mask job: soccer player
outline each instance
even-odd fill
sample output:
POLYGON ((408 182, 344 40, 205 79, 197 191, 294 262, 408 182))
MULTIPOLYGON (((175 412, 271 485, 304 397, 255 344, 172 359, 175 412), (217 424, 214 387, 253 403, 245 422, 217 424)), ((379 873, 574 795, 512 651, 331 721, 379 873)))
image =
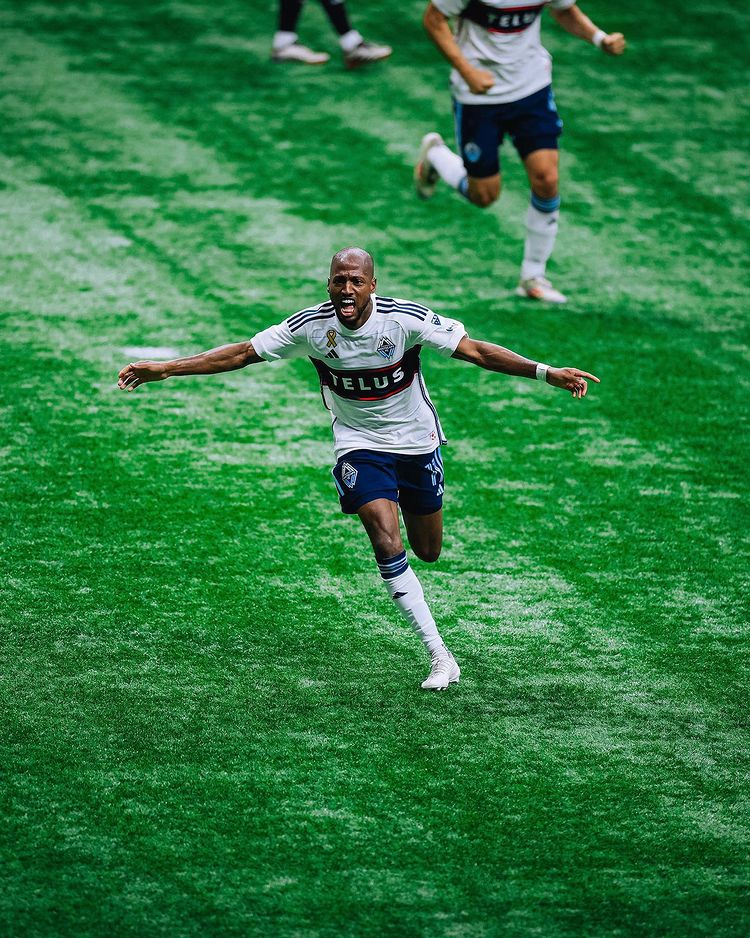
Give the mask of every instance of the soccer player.
MULTIPOLYGON (((351 26, 344 0, 319 0, 331 24, 338 35, 345 65, 349 70, 390 57, 392 51, 392 47, 366 42, 358 31, 351 26)), ((310 65, 325 64, 331 58, 326 52, 317 52, 298 42, 296 29, 304 0, 280 0, 279 6, 278 29, 274 36, 272 47, 272 61, 287 62, 292 61, 310 65)))
POLYGON ((409 564, 400 531, 399 507, 411 548, 422 561, 435 562, 441 553, 443 528, 442 505, 444 478, 440 445, 446 441, 421 373, 420 354, 422 346, 493 371, 540 380, 582 399, 587 393, 587 380, 598 382, 599 378, 573 367, 556 368, 529 360, 501 346, 469 338, 461 322, 438 314, 417 302, 378 296, 372 256, 358 248, 347 248, 333 256, 328 283, 329 301, 299 311, 281 323, 258 332, 251 340, 227 345, 190 357, 163 362, 143 361, 127 364, 119 373, 118 387, 129 392, 144 383, 179 376, 226 372, 261 362, 307 355, 318 372, 324 401, 332 414, 336 464, 332 471, 343 513, 358 515, 371 541, 377 565, 389 595, 421 639, 431 658, 431 669, 421 688, 443 690, 460 679, 460 667, 443 642, 419 581, 409 564))
POLYGON ((622 33, 607 34, 582 13, 573 0, 543 0, 521 4, 516 0, 431 0, 424 15, 424 27, 441 53, 452 64, 451 81, 458 155, 451 151, 437 132, 424 135, 414 176, 417 192, 424 200, 432 197, 439 177, 478 207, 486 208, 499 198, 501 189, 499 149, 507 132, 522 160, 531 186, 531 199, 526 218, 526 237, 517 295, 540 301, 563 304, 567 298, 546 279, 546 265, 554 246, 558 228, 560 200, 558 188, 558 139, 562 130, 551 87, 551 58, 540 41, 540 15, 546 5, 564 30, 595 45, 608 55, 621 55, 626 43, 622 33), (447 17, 458 17, 455 34, 447 17))

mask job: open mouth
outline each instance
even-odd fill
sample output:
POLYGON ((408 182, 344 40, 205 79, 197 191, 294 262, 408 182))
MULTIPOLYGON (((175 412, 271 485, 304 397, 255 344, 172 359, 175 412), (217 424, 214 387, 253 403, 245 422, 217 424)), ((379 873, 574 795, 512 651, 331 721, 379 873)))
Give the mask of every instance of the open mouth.
POLYGON ((356 309, 355 306, 355 302, 353 298, 343 298, 341 301, 341 312, 347 315, 351 315, 355 313, 356 309))

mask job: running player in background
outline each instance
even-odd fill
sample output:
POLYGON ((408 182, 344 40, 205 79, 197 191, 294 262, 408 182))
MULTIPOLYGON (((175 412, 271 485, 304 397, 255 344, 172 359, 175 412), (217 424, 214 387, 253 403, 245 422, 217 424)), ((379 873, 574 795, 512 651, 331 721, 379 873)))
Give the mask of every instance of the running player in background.
MULTIPOLYGON (((370 43, 365 41, 360 33, 351 27, 344 0, 319 0, 331 24, 338 35, 346 67, 350 69, 382 60, 391 55, 392 50, 389 46, 370 43)), ((278 29, 274 36, 272 48, 272 60, 280 62, 294 61, 310 65, 325 64, 331 58, 327 53, 314 51, 308 47, 299 43, 296 29, 304 0, 279 0, 278 29)))
POLYGON ((420 637, 431 658, 431 670, 421 687, 442 690, 459 681, 460 669, 441 636, 415 573, 410 568, 400 532, 399 506, 411 548, 420 559, 434 563, 441 553, 443 528, 442 501, 444 480, 440 446, 445 441, 436 411, 430 399, 421 374, 420 351, 423 346, 492 371, 541 380, 581 398, 587 394, 587 378, 598 383, 599 378, 574 368, 555 368, 523 358, 512 351, 490 343, 470 339, 460 322, 435 313, 418 303, 375 295, 376 281, 372 256, 359 248, 349 248, 336 253, 331 262, 327 302, 300 311, 279 324, 257 333, 250 341, 227 345, 187 358, 164 362, 142 361, 126 365, 119 373, 118 387, 129 392, 144 383, 178 376, 221 373, 264 361, 309 356, 318 373, 324 400, 331 413, 336 459, 333 475, 343 512, 358 515, 370 539, 379 571, 391 598, 420 637))
POLYGON ((527 234, 517 293, 530 299, 564 304, 567 297, 552 287, 545 274, 558 230, 560 198, 558 188, 558 139, 562 129, 551 87, 551 58, 540 40, 540 16, 545 5, 565 31, 594 45, 609 55, 622 55, 626 45, 622 33, 607 34, 582 13, 573 0, 545 0, 519 5, 518 0, 431 0, 424 15, 424 27, 440 51, 453 67, 451 77, 458 156, 450 150, 437 132, 424 135, 415 172, 416 191, 424 200, 432 197, 439 177, 478 207, 486 208, 499 198, 501 187, 499 148, 507 132, 524 163, 531 187, 531 200, 526 219, 527 234), (447 17, 458 17, 454 34, 447 17))

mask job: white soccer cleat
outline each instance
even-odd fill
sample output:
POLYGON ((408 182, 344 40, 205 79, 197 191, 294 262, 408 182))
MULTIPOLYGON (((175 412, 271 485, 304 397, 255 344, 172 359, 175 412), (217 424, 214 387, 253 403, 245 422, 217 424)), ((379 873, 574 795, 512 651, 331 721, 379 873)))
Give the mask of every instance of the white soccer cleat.
POLYGON ((432 198, 439 178, 439 174, 429 161, 429 152, 433 147, 444 143, 443 139, 437 132, 425 134, 421 142, 418 160, 414 170, 414 181, 416 190, 419 197, 424 200, 432 198))
POLYGON ((324 52, 316 52, 308 47, 295 42, 279 49, 272 50, 271 61, 282 62, 297 62, 308 65, 322 65, 329 61, 330 55, 324 52))
POLYGON ((391 46, 373 44, 363 40, 358 45, 348 52, 344 52, 344 62, 347 69, 352 69, 379 61, 389 57, 392 53, 391 46))
POLYGON ((431 655, 432 666, 430 673, 421 685, 421 689, 446 690, 451 683, 458 683, 460 678, 460 669, 451 652, 443 648, 431 655))
POLYGON ((563 304, 567 302, 567 297, 563 294, 552 287, 551 283, 545 277, 535 277, 521 280, 516 290, 516 295, 543 302, 558 304, 563 304))

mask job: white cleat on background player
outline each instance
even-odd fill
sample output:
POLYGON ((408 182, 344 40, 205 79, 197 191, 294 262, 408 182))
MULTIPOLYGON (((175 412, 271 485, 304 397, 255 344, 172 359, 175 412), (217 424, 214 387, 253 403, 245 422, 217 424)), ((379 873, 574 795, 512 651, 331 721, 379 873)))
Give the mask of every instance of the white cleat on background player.
POLYGON ((429 160, 429 152, 433 147, 444 143, 443 139, 440 134, 433 132, 425 135, 421 142, 418 160, 414 170, 414 182, 418 196, 424 200, 430 199, 434 194, 439 175, 429 160))
POLYGON ((550 281, 543 277, 535 277, 521 280, 516 290, 516 295, 543 302, 558 304, 563 304, 567 302, 567 297, 556 289, 552 287, 550 281))
POLYGON ((271 57, 273 61, 280 62, 296 62, 308 65, 321 65, 327 63, 330 59, 330 54, 323 52, 316 52, 308 47, 295 42, 274 50, 273 48, 271 57))
POLYGON ((446 690, 451 683, 458 683, 460 678, 460 669, 452 653, 444 647, 438 651, 434 652, 431 657, 432 664, 430 673, 421 685, 421 689, 436 690, 446 690))
POLYGON ((363 41, 352 49, 344 52, 344 62, 347 69, 352 69, 383 60, 392 54, 392 48, 386 45, 380 45, 363 41))

